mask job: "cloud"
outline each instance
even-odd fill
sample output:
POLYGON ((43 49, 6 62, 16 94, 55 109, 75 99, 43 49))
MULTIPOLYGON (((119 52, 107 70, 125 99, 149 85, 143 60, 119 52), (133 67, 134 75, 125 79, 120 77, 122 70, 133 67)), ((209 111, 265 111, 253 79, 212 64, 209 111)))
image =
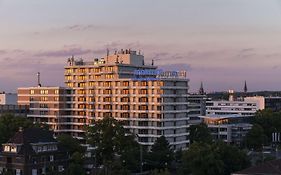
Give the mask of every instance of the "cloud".
POLYGON ((64 27, 64 29, 72 31, 82 31, 87 30, 98 29, 102 28, 101 26, 93 25, 92 24, 86 25, 74 24, 76 25, 72 25, 64 27))
POLYGON ((89 49, 85 49, 78 47, 74 47, 76 48, 65 48, 58 50, 41 51, 41 52, 35 54, 34 56, 43 57, 68 57, 72 55, 77 55, 79 56, 91 53, 92 51, 93 53, 93 51, 89 49))
POLYGON ((166 65, 161 65, 157 67, 164 70, 177 71, 181 70, 190 71, 191 69, 191 65, 187 64, 164 64, 166 65))

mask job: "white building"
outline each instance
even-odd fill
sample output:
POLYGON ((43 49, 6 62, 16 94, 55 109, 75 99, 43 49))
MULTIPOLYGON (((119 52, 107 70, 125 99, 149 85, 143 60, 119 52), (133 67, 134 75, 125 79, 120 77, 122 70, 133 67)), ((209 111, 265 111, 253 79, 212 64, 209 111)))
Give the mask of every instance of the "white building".
POLYGON ((261 96, 256 96, 254 97, 247 97, 240 101, 236 100, 232 100, 212 101, 207 101, 206 104, 206 114, 209 115, 211 114, 216 115, 221 115, 238 114, 244 116, 253 116, 258 110, 262 110, 265 109, 265 98, 261 96))
POLYGON ((17 94, 15 93, 7 93, 3 92, 1 93, 0 94, 0 105, 17 105, 17 94))

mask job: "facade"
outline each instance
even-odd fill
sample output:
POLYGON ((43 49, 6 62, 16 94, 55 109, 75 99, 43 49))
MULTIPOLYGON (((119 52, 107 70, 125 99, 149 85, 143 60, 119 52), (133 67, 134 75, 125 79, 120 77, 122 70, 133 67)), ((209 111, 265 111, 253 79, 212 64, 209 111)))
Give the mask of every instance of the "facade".
POLYGON ((273 111, 277 112, 281 110, 281 97, 264 97, 265 99, 265 109, 269 109, 273 111))
POLYGON ((0 95, 0 105, 17 105, 17 94, 13 93, 9 93, 1 92, 0 95))
POLYGON ((202 120, 199 116, 204 116, 206 113, 206 99, 207 99, 206 95, 194 94, 189 94, 188 99, 188 104, 189 114, 188 112, 189 120, 189 124, 193 125, 195 124, 199 124, 203 121, 202 120))
POLYGON ((227 143, 234 144, 239 146, 243 144, 243 140, 246 135, 251 128, 252 128, 252 124, 249 124, 250 120, 249 121, 250 117, 246 117, 236 114, 232 115, 212 115, 200 116, 200 117, 210 130, 211 134, 215 140, 222 140, 227 143))
POLYGON ((29 112, 27 116, 30 119, 35 123, 43 123, 48 124, 50 129, 54 131, 56 135, 61 134, 69 134, 74 137, 82 139, 84 131, 83 131, 83 126, 90 123, 92 121, 85 121, 86 119, 73 116, 71 112, 72 110, 72 90, 67 88, 61 87, 43 87, 37 86, 39 87, 18 88, 18 103, 22 105, 27 105, 29 108, 29 112))
POLYGON ((29 114, 29 106, 27 105, 0 105, 0 116, 4 114, 12 114, 16 116, 20 116, 24 117, 27 116, 28 112, 29 114))
MULTIPOLYGON (((145 64, 144 57, 134 51, 128 50, 122 50, 113 54, 100 59, 94 59, 86 63, 82 59, 76 60, 73 58, 68 59, 65 69, 65 83, 66 87, 59 100, 60 106, 49 106, 45 109, 49 112, 43 112, 38 104, 30 108, 33 113, 27 116, 38 122, 48 122, 57 133, 67 131, 74 137, 82 138, 84 130, 82 126, 91 124, 93 120, 98 120, 108 116, 113 117, 118 120, 123 121, 124 127, 129 131, 138 136, 138 141, 143 145, 150 147, 158 137, 164 135, 166 138, 175 149, 186 148, 189 143, 188 134, 189 122, 188 111, 188 80, 185 72, 166 71, 158 70, 153 62, 149 65, 145 64), (67 128, 61 129, 58 124, 61 118, 65 119, 63 123, 67 128), (52 117, 46 117, 46 115, 52 115, 52 117), (53 112, 51 108, 56 108, 53 112)), ((19 104, 30 104, 34 103, 34 97, 49 101, 41 96, 52 96, 49 91, 48 94, 38 94, 45 87, 38 87, 38 91, 34 91, 35 95, 31 93, 32 88, 19 88, 19 104)), ((54 105, 52 100, 49 105, 54 105)))
POLYGON ((2 145, 2 151, 0 154, 0 174, 6 172, 10 172, 10 174, 21 175, 35 175, 62 172, 67 168, 68 160, 68 154, 62 150, 59 146, 57 141, 53 137, 52 132, 38 128, 28 128, 30 129, 20 130, 6 143, 2 145))
POLYGON ((214 101, 207 101, 206 104, 206 113, 207 115, 211 114, 216 115, 226 115, 237 114, 245 116, 253 116, 258 110, 262 110, 265 109, 265 102, 264 97, 257 96, 255 97, 244 97, 246 98, 239 100, 241 101, 236 100, 232 100, 214 101))

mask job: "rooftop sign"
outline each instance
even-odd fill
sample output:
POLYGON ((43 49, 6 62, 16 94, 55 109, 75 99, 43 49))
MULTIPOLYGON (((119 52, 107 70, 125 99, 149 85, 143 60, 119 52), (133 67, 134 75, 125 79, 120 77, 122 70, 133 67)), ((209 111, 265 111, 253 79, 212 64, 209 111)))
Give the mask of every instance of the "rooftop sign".
POLYGON ((188 76, 187 75, 186 71, 164 71, 160 69, 155 69, 157 70, 151 69, 146 69, 142 70, 135 70, 134 73, 134 79, 139 80, 152 80, 167 79, 171 78, 171 79, 175 78, 179 78, 184 79, 188 76))

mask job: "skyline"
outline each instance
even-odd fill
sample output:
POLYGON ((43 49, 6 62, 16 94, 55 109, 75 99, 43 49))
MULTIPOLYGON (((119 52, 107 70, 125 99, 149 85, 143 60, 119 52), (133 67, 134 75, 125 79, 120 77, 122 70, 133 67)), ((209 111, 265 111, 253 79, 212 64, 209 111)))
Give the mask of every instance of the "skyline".
POLYGON ((201 80, 207 92, 233 89, 242 91, 245 79, 247 82, 249 91, 262 90, 277 90, 281 89, 278 77, 281 76, 281 61, 280 57, 281 35, 281 3, 276 0, 231 0, 227 1, 221 0, 203 1, 205 0, 176 1, 156 0, 152 1, 146 0, 132 2, 128 0, 120 1, 107 0, 102 2, 85 0, 86 1, 62 0, 57 2, 29 0, 27 3, 19 0, 0 0, 0 18, 1 22, 0 35, 1 40, 0 45, 0 90, 15 92, 17 87, 36 86, 36 72, 41 72, 43 85, 52 86, 63 85, 63 68, 66 64, 67 58, 71 56, 82 57, 86 60, 106 55, 106 48, 110 49, 111 53, 118 49, 126 49, 141 50, 144 54, 147 63, 154 59, 156 64, 162 68, 179 69, 187 69, 190 82, 191 91, 199 90, 201 80))

